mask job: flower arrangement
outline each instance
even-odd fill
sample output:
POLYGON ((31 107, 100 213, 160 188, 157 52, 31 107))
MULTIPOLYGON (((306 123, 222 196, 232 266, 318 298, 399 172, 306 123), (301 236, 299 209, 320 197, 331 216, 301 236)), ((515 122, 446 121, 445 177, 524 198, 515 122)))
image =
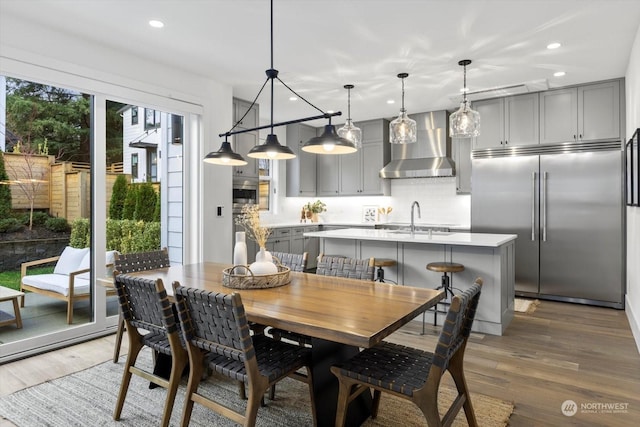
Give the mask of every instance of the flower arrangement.
POLYGON ((317 202, 311 202, 307 203, 304 207, 306 211, 317 214, 320 213, 327 211, 326 206, 327 205, 319 200, 315 201, 317 202))
POLYGON ((272 231, 270 228, 262 226, 260 224, 259 205, 255 204, 250 204, 242 207, 241 213, 235 220, 236 225, 242 226, 245 230, 249 238, 250 238, 256 242, 260 248, 265 248, 266 242, 272 231))

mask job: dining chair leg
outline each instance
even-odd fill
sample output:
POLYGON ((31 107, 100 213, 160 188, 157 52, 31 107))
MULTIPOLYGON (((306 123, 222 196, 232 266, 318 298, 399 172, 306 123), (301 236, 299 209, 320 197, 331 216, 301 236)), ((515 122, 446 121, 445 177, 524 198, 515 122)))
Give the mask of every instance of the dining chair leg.
POLYGON ((462 357, 456 357, 462 352, 458 352, 451 360, 448 369, 456 385, 459 395, 463 395, 465 399, 463 407, 469 427, 476 427, 478 426, 470 396, 463 369, 463 361, 462 357))
POLYGON ((245 414, 245 418, 244 427, 251 427, 255 426, 256 421, 257 417, 257 412, 260 407, 263 406, 263 399, 265 388, 260 387, 256 385, 249 385, 249 394, 245 414))
POLYGON ((352 384, 345 381, 339 380, 338 399, 337 404, 335 426, 338 427, 343 427, 345 426, 348 403, 350 396, 350 392, 352 384))
POLYGON ((129 341, 129 350, 125 364, 123 375, 115 409, 113 417, 117 422, 120 418, 124 403, 128 390, 130 381, 132 376, 131 367, 135 365, 138 356, 143 346, 141 340, 134 340, 132 337, 129 341))
POLYGON ((204 359, 201 350, 197 348, 189 347, 189 359, 190 369, 186 392, 185 393, 185 401, 181 421, 181 427, 188 427, 194 403, 193 396, 197 390, 202 377, 204 359))
POLYGON ((118 363, 119 356, 122 342, 123 336, 125 329, 125 322, 121 310, 119 310, 119 315, 118 326, 115 341, 113 363, 118 363))
POLYGON ((376 418, 378 414, 380 401, 381 397, 381 393, 378 389, 374 390, 374 394, 372 404, 371 414, 371 418, 374 419, 376 418))
POLYGON ((161 427, 168 427, 172 412, 176 395, 184 369, 187 365, 188 361, 186 354, 174 355, 172 358, 172 364, 171 371, 163 413, 163 417, 161 423, 161 427))

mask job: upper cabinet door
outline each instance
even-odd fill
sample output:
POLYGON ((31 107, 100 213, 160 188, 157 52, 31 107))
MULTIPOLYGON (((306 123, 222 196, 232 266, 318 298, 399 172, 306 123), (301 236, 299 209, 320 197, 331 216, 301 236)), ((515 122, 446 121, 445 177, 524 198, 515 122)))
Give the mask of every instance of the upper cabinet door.
POLYGON ((335 155, 317 155, 316 160, 317 167, 316 171, 317 181, 317 196, 335 196, 339 194, 339 179, 340 175, 339 164, 339 156, 335 155))
POLYGON ((504 145, 510 146, 517 145, 530 145, 539 143, 539 98, 538 93, 520 95, 505 98, 505 116, 504 145))
POLYGON ((251 108, 251 103, 246 101, 234 98, 233 100, 234 108, 234 125, 238 120, 242 120, 238 124, 237 128, 250 129, 258 126, 258 106, 254 104, 251 108))
POLYGON ((579 132, 578 139, 586 141, 612 139, 619 139, 621 126, 620 119, 620 81, 611 81, 603 83, 583 86, 578 88, 578 100, 579 104, 578 113, 578 126, 579 132))
POLYGON ((578 104, 576 87, 566 89, 552 90, 540 93, 540 144, 578 141, 577 123, 577 108, 578 104))
POLYGON ((504 98, 496 98, 480 101, 473 102, 472 108, 476 110, 480 115, 481 124, 480 135, 475 138, 474 147, 476 149, 500 147, 504 145, 504 98))

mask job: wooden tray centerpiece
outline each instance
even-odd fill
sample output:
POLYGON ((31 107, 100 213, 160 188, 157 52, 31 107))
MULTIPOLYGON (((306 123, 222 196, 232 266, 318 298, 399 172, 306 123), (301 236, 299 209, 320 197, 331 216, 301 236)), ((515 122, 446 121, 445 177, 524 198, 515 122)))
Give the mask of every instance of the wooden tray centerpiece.
POLYGON ((235 289, 264 289, 282 286, 290 283, 290 268, 279 264, 281 265, 277 265, 278 272, 274 274, 254 274, 248 266, 237 265, 223 270, 223 286, 235 289))

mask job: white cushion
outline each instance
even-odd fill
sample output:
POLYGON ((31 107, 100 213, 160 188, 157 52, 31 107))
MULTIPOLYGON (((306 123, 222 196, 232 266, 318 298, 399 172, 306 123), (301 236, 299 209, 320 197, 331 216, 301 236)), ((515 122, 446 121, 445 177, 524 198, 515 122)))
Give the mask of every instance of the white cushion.
POLYGON ((81 261, 79 265, 77 270, 81 270, 90 269, 91 267, 91 253, 89 250, 84 256, 81 261))
POLYGON ((84 256, 89 252, 89 248, 85 248, 79 249, 67 246, 61 255, 54 269, 54 274, 68 274, 74 271, 78 270, 84 256))
MULTIPOLYGON (((107 268, 106 277, 109 277, 113 275, 113 264, 115 260, 115 254, 118 251, 106 251, 106 260, 105 265, 109 266, 107 268)), ((83 258, 79 266, 78 270, 90 269, 91 252, 88 252, 83 258)), ((90 272, 86 272, 76 276, 76 280, 81 279, 86 280, 90 280, 90 272)))
MULTIPOLYGON (((23 284, 35 287, 44 290, 52 291, 68 297, 69 291, 69 275, 57 274, 53 274, 43 274, 24 276, 22 279, 23 284)), ((80 278, 77 275, 74 284, 74 295, 86 294, 89 293, 89 280, 80 278)))

